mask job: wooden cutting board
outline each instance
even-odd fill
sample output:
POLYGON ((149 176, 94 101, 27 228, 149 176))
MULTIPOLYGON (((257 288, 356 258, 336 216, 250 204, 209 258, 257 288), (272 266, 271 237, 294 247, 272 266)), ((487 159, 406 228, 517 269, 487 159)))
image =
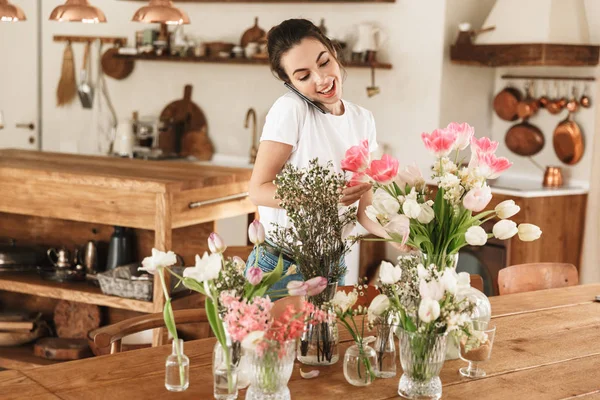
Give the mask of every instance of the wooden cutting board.
POLYGON ((43 358, 51 360, 75 360, 93 356, 88 344, 86 339, 46 338, 44 338, 37 341, 34 346, 34 355, 43 358))
POLYGON ((99 306, 62 300, 57 303, 54 311, 54 315, 53 319, 55 324, 57 334, 60 338, 79 339, 86 339, 88 332, 99 327, 101 322, 99 306))
POLYGON ((159 133, 158 147, 167 155, 194 156, 201 160, 211 160, 214 150, 208 134, 207 122, 203 111, 191 100, 192 92, 192 85, 186 85, 184 89, 184 95, 182 99, 171 102, 163 109, 160 115, 160 120, 165 124, 165 129, 159 133), (184 139, 188 134, 188 132, 192 132, 188 138, 184 139), (180 145, 176 146, 179 141, 180 145))

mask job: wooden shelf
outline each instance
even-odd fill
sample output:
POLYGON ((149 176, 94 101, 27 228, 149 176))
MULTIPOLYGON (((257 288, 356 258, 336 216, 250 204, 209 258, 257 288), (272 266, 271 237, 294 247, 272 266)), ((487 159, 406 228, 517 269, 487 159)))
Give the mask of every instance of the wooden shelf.
MULTIPOLYGON (((268 59, 263 59, 230 58, 199 57, 189 56, 182 57, 180 56, 171 56, 169 55, 159 56, 151 54, 129 55, 123 55, 121 54, 116 56, 120 58, 139 61, 158 61, 181 62, 211 63, 226 64, 253 65, 268 65, 268 59)), ((392 69, 392 65, 388 63, 383 63, 379 62, 369 63, 345 62, 343 65, 350 68, 371 68, 372 66, 377 69, 392 69)))
POLYGON ((0 353, 0 368, 3 368, 13 370, 24 370, 41 366, 55 364, 61 362, 46 359, 38 357, 33 354, 33 343, 16 347, 2 347, 0 353))
POLYGON ((0 273, 0 290, 2 290, 39 296, 111 307, 149 313, 154 312, 153 303, 146 301, 124 298, 102 294, 101 289, 86 282, 67 282, 63 283, 44 280, 37 274, 19 273, 0 273))
MULTIPOLYGON (((396 0, 176 0, 176 3, 395 3, 396 0)), ((146 0, 133 0, 136 1, 148 1, 146 0)), ((131 1, 129 0, 120 0, 123 1, 131 1)))
POLYGON ((450 57, 452 62, 458 64, 493 67, 506 66, 594 66, 599 64, 599 52, 600 46, 588 45, 544 44, 509 44, 487 45, 475 45, 468 43, 458 43, 451 46, 450 57))

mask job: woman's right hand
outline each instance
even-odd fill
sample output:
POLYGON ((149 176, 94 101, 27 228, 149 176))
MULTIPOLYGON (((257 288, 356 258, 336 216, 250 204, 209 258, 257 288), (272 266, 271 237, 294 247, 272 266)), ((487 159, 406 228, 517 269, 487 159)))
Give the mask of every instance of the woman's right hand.
POLYGON ((340 203, 345 206, 349 206, 357 201, 367 192, 373 187, 370 183, 362 183, 355 186, 350 187, 346 187, 342 192, 343 196, 340 200, 340 203))

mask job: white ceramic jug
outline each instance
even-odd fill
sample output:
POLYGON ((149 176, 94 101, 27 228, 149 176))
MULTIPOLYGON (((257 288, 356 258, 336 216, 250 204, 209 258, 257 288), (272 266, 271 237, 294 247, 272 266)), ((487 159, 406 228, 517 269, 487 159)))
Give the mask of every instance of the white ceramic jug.
POLYGON ((385 42, 387 40, 387 36, 380 28, 367 23, 363 23, 358 25, 358 39, 356 43, 353 48, 353 52, 359 53, 367 51, 378 51, 385 42))
POLYGON ((113 145, 113 153, 123 156, 132 156, 135 139, 133 131, 133 127, 131 121, 125 121, 119 123, 117 127, 116 132, 115 139, 113 145))

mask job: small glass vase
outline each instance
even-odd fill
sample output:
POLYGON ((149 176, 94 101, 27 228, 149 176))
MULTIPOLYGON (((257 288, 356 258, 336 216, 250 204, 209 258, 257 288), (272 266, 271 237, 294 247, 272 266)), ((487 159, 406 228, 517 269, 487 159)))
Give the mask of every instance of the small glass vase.
POLYGON ((168 391, 177 392, 185 391, 189 386, 189 359, 183 352, 183 342, 182 338, 177 340, 173 340, 172 347, 172 353, 166 358, 165 386, 168 391), (180 355, 178 357, 178 349, 180 355))
POLYGON ((232 347, 223 348, 218 340, 213 349, 213 380, 214 398, 217 400, 234 400, 238 398, 237 375, 237 368, 234 362, 234 352, 232 347))
POLYGON ((363 341, 362 343, 353 345, 348 348, 345 353, 343 367, 344 376, 348 383, 355 386, 366 386, 371 384, 376 377, 375 372, 375 366, 377 363, 377 356, 375 350, 363 341))
POLYGON ((428 399, 440 399, 442 394, 442 385, 439 375, 445 359, 446 342, 447 334, 425 334, 414 332, 408 332, 401 328, 398 329, 401 365, 404 370, 399 382, 398 393, 402 398, 423 400, 428 399))
POLYGON ((391 378, 396 376, 397 368, 396 357, 395 340, 394 332, 397 326, 395 315, 391 313, 381 319, 375 326, 377 331, 377 335, 374 347, 377 357, 377 362, 375 366, 375 373, 378 378, 391 378))
MULTIPOLYGON (((335 312, 331 306, 327 306, 328 317, 326 321, 314 324, 308 322, 305 326, 304 332, 300 339, 298 346, 298 354, 297 358, 302 364, 319 366, 335 364, 339 358, 338 345, 339 341, 337 324, 335 312)), ((316 308, 321 308, 326 303, 332 300, 337 289, 337 283, 327 285, 329 286, 320 294, 316 296, 308 297, 307 301, 311 302, 316 308)))
POLYGON ((291 400, 290 392, 287 386, 292 373, 296 349, 296 340, 291 340, 281 344, 274 341, 268 341, 261 344, 249 355, 250 365, 250 385, 246 394, 246 400, 291 400))

